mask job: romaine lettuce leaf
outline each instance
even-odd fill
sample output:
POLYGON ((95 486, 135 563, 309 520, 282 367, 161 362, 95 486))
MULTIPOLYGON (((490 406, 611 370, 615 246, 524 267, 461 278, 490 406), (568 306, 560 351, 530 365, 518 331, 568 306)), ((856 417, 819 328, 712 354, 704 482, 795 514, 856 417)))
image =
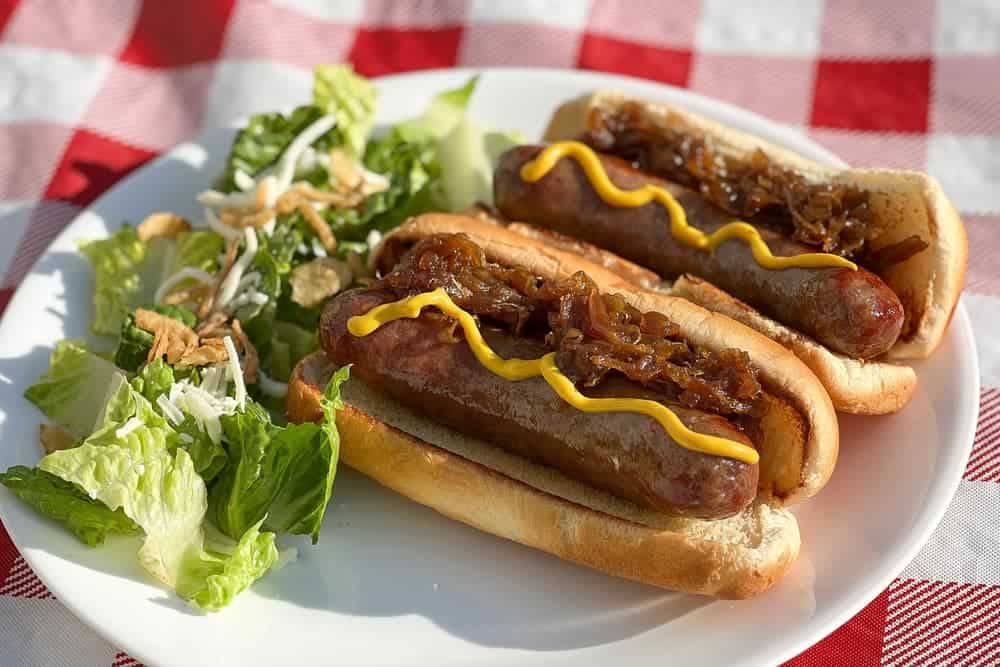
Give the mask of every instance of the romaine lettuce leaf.
POLYGON ((206 611, 215 612, 226 606, 240 593, 265 574, 278 560, 279 555, 275 542, 275 534, 271 532, 260 532, 260 521, 244 533, 230 554, 219 554, 203 550, 184 564, 180 571, 177 587, 178 594, 206 611))
POLYGON ((184 268, 196 268, 213 273, 218 267, 218 259, 225 249, 225 241, 217 232, 202 229, 181 233, 176 237, 172 268, 172 273, 184 268))
POLYGON ((124 422, 111 421, 76 448, 54 452, 43 458, 38 468, 76 486, 111 510, 120 510, 144 531, 145 539, 138 553, 142 567, 163 583, 207 610, 218 610, 264 573, 277 558, 272 535, 259 533, 253 525, 242 536, 232 556, 224 557, 205 551, 202 525, 207 509, 207 490, 203 479, 197 474, 193 460, 184 448, 171 449, 178 437, 163 419, 154 414, 148 401, 124 382, 104 412, 108 420, 129 415, 124 422), (140 419, 142 424, 123 433, 132 417, 140 419))
POLYGON ((204 483, 195 471, 191 458, 183 448, 171 453, 167 446, 167 428, 142 426, 117 439, 115 444, 94 444, 89 441, 73 449, 54 452, 41 459, 40 468, 80 487, 88 494, 113 510, 120 509, 144 530, 147 538, 138 553, 143 568, 173 589, 187 551, 201 549, 201 524, 207 504, 207 495, 204 483))
POLYGON ((372 84, 366 79, 356 74, 349 64, 325 64, 314 67, 314 83, 313 92, 314 104, 328 114, 335 114, 337 118, 337 125, 344 139, 345 147, 350 155, 359 157, 363 154, 366 141, 374 125, 377 92, 372 84))
POLYGON ((266 525, 277 533, 310 534, 314 542, 318 539, 322 518, 329 500, 339 455, 339 438, 333 416, 340 407, 339 388, 348 376, 350 370, 346 366, 336 373, 327 387, 323 404, 327 419, 322 427, 309 423, 280 428, 272 425, 266 411, 255 403, 248 403, 246 412, 222 418, 231 462, 220 474, 209 494, 210 515, 219 529, 228 536, 235 538, 266 517, 266 525))
POLYGON ((79 245, 81 251, 90 261, 95 271, 94 316, 91 327, 94 333, 105 335, 117 335, 125 318, 134 308, 153 303, 156 290, 172 270, 174 241, 163 238, 154 238, 144 242, 139 241, 134 228, 125 226, 108 239, 83 242, 79 245))
POLYGON ((114 378, 121 375, 114 364, 88 351, 81 343, 69 340, 58 343, 51 356, 49 369, 30 387, 25 392, 25 397, 39 408, 44 414, 71 433, 75 438, 84 438, 92 432, 103 407, 114 378))
MULTIPOLYGON (((250 117, 246 126, 237 133, 226 161, 224 170, 215 183, 215 189, 225 192, 232 192, 237 190, 234 180, 235 171, 240 170, 252 177, 276 162, 298 134, 327 113, 321 108, 313 104, 296 108, 288 115, 275 112, 259 114, 250 117)), ((312 144, 317 151, 324 152, 343 143, 340 129, 335 127, 312 144)))
MULTIPOLYGON (((225 465, 228 458, 225 450, 221 443, 215 442, 199 426, 193 416, 185 413, 183 422, 178 425, 172 424, 177 433, 177 446, 185 448, 191 457, 196 470, 205 482, 211 481, 225 465)), ((157 406, 157 397, 168 392, 177 379, 175 371, 160 358, 151 363, 143 366, 138 376, 131 381, 132 388, 146 399, 153 406, 157 406)), ((165 418, 159 408, 155 407, 158 413, 165 418)))
POLYGON ((313 328, 308 330, 289 322, 275 321, 273 331, 275 340, 288 346, 288 365, 287 372, 280 377, 273 376, 282 381, 287 381, 292 368, 302 359, 318 348, 317 328, 313 328))
POLYGON ((409 121, 396 125, 393 130, 403 141, 418 142, 441 139, 451 132, 464 116, 470 99, 477 85, 479 76, 472 76, 462 87, 437 94, 423 114, 409 121))
POLYGON ((73 485, 48 472, 16 465, 0 475, 0 482, 26 503, 42 514, 62 524, 71 531, 83 542, 91 547, 103 544, 108 534, 137 534, 140 528, 120 510, 113 511, 103 504, 89 497, 73 485))

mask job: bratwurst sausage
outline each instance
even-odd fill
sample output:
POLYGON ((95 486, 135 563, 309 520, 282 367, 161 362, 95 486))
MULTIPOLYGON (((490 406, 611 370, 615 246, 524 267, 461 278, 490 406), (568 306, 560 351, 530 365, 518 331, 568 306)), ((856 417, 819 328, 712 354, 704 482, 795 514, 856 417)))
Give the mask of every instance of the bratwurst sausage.
MULTIPOLYGON (((670 218, 663 206, 654 202, 638 208, 622 208, 609 205, 595 192, 580 166, 570 159, 561 160, 543 179, 531 184, 521 178, 520 169, 543 149, 538 146, 518 146, 501 155, 494 177, 495 206, 509 219, 531 223, 585 240, 652 269, 668 280, 687 273, 700 276, 777 320, 810 335, 830 349, 855 358, 872 358, 887 351, 897 340, 905 317, 899 297, 876 275, 863 269, 836 268, 768 270, 757 264, 747 244, 737 238, 723 243, 712 254, 675 241, 670 231, 670 218)), ((613 184, 627 191, 651 183, 669 191, 683 207, 691 225, 709 234, 733 219, 688 188, 646 175, 618 158, 601 155, 601 161, 613 184)), ((758 228, 774 256, 790 256, 816 251, 773 230, 758 228)))
MULTIPOLYGON (((676 515, 709 518, 732 516, 750 503, 757 493, 758 466, 695 452, 677 445, 658 422, 644 415, 623 412, 587 414, 563 402, 541 377, 512 382, 492 373, 477 360, 464 339, 452 340, 449 320, 430 308, 418 318, 391 321, 365 337, 356 337, 347 330, 347 320, 397 298, 391 290, 371 288, 343 293, 328 304, 320 322, 320 343, 335 365, 352 364, 352 376, 436 421, 558 470, 572 478, 644 506, 676 515)), ((749 438, 721 416, 689 408, 670 406, 690 429, 751 445, 749 438)), ((537 358, 549 351, 542 342, 483 327, 483 334, 488 344, 502 357, 537 358)), ((623 378, 606 381, 584 392, 591 396, 656 398, 657 394, 623 378)))

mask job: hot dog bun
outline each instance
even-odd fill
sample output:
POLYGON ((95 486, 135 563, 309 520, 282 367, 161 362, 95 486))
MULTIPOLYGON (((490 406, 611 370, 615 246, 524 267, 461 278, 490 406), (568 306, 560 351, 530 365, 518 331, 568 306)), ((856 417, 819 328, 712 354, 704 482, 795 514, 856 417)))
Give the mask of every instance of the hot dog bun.
MULTIPOLYGON (((900 338, 885 356, 887 360, 920 359, 928 357, 941 342, 963 286, 967 263, 968 243, 964 227, 957 213, 935 179, 923 173, 885 169, 836 169, 818 163, 753 135, 665 103, 635 100, 615 91, 599 91, 567 102, 556 110, 544 135, 547 141, 575 138, 587 129, 592 110, 614 111, 629 103, 637 103, 640 112, 652 123, 690 131, 710 138, 718 151, 739 159, 747 159, 758 147, 774 160, 816 182, 854 186, 870 194, 876 224, 885 230, 873 243, 873 251, 916 234, 930 243, 929 249, 878 274, 898 296, 904 305, 906 317, 900 338)), ((813 362, 813 367, 830 365, 819 373, 831 378, 872 375, 858 368, 836 370, 833 358, 813 362)), ((877 413, 878 408, 855 395, 844 404, 854 401, 863 411, 877 413)), ((868 394, 886 378, 878 377, 863 390, 868 394)), ((905 384, 892 387, 893 394, 903 395, 905 384)), ((846 392, 846 386, 834 390, 846 392)))
MULTIPOLYGON (((767 435, 761 444, 760 486, 757 500, 742 513, 724 520, 681 519, 641 508, 483 442, 442 427, 352 379, 344 388, 346 406, 338 415, 344 462, 387 486, 450 517, 489 532, 608 573, 672 589, 729 598, 747 597, 769 588, 795 560, 799 549, 799 527, 786 506, 816 493, 826 483, 835 464, 839 439, 835 413, 823 386, 796 357, 777 344, 729 318, 709 312, 685 300, 638 288, 611 271, 573 254, 479 219, 443 214, 428 214, 412 220, 391 233, 373 254, 374 265, 388 244, 414 242, 430 234, 462 232, 483 248, 491 262, 521 266, 549 280, 584 270, 603 290, 622 293, 637 309, 661 311, 680 325, 691 342, 710 348, 738 347, 748 353, 769 396, 769 411, 762 423, 767 435)), ((299 363, 289 384, 288 417, 295 422, 319 418, 318 400, 332 369, 321 351, 299 363)))

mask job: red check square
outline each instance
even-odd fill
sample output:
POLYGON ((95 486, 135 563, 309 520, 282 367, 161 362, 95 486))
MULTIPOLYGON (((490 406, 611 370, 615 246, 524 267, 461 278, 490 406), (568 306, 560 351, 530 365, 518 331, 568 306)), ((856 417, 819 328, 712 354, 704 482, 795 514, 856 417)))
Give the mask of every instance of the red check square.
POLYGON ((405 71, 455 66, 463 28, 457 27, 431 29, 401 29, 389 28, 359 29, 349 57, 358 72, 369 77, 405 71))
POLYGON ((124 62, 147 67, 173 67, 211 61, 217 58, 221 51, 225 31, 232 7, 232 0, 195 1, 183 2, 176 0, 144 2, 130 40, 119 57, 124 62))
POLYGON ((0 35, 5 31, 8 22, 18 7, 18 3, 13 1, 6 1, 4 2, 0 2, 0 35))
POLYGON ((587 33, 583 36, 578 64, 581 68, 606 71, 654 80, 679 86, 687 86, 691 69, 692 55, 690 50, 682 49, 659 48, 587 33))
POLYGON ((811 121, 812 126, 832 128, 898 132, 926 132, 928 125, 931 63, 929 59, 893 61, 842 61, 822 60, 818 63, 811 121))
POLYGON ((854 617, 823 640, 795 658, 785 663, 784 667, 824 667, 835 664, 848 664, 859 667, 879 667, 882 648, 884 630, 889 602, 889 592, 886 590, 854 617))
POLYGON ((74 134, 45 193, 46 199, 60 199, 85 207, 131 171, 154 157, 157 153, 129 145, 85 129, 79 129, 74 134))

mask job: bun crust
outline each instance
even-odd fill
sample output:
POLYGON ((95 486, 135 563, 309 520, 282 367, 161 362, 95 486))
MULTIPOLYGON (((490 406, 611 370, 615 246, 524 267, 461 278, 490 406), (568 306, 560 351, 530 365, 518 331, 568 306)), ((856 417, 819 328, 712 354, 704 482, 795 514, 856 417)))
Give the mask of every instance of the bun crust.
POLYGON ((854 359, 831 351, 811 338, 770 318, 708 282, 694 276, 684 275, 677 279, 666 291, 736 320, 752 328, 789 349, 810 368, 825 387, 837 411, 851 414, 878 415, 896 412, 910 400, 917 385, 917 375, 911 367, 903 365, 854 359))
MULTIPOLYGON (((923 173, 885 169, 835 169, 810 160, 790 150, 765 141, 758 137, 666 103, 634 100, 617 91, 599 91, 567 102, 558 108, 550 120, 545 136, 548 141, 576 138, 585 130, 593 109, 613 111, 628 102, 638 102, 641 112, 653 123, 690 131, 710 137, 719 151, 737 158, 746 158, 759 148, 772 158, 804 175, 809 180, 856 187, 870 193, 875 223, 885 230, 871 246, 875 250, 917 234, 931 245, 927 250, 878 274, 902 300, 907 317, 900 339, 886 355, 887 360, 919 359, 928 357, 941 342, 963 287, 968 255, 968 242, 961 219, 935 179, 923 173)), ((846 368, 842 373, 829 373, 846 377, 861 371, 846 368)))
MULTIPOLYGON (((470 440, 408 411, 352 379, 343 386, 345 406, 337 415, 342 461, 388 488, 462 523, 602 572, 674 590, 730 598, 746 598, 766 590, 783 575, 799 554, 800 538, 795 516, 760 499, 737 516, 717 521, 675 518, 654 520, 617 499, 585 487, 550 470, 528 463, 484 442, 470 440)), ((288 417, 296 423, 321 419, 319 401, 332 369, 323 352, 317 352, 298 363, 289 384, 288 417)))
MULTIPOLYGON (((410 220, 386 236, 370 257, 375 267, 391 244, 411 244, 431 234, 463 232, 483 248, 490 261, 520 266, 546 279, 565 278, 582 269, 604 290, 619 293, 638 309, 660 311, 678 323, 690 342, 712 349, 735 347, 746 351, 761 375, 769 406, 762 422, 760 485, 756 501, 738 515, 720 520, 680 518, 645 509, 494 446, 438 424, 353 378, 341 388, 346 407, 337 413, 342 461, 386 486, 449 517, 488 532, 613 575, 680 591, 729 598, 745 598, 768 589, 796 560, 801 543, 797 522, 785 506, 814 494, 828 481, 837 457, 839 434, 835 411, 821 384, 802 362, 778 344, 731 319, 706 310, 686 300, 639 288, 619 275, 612 260, 610 268, 486 220, 457 215, 429 214, 410 220)), ((287 411, 292 422, 314 421, 323 417, 318 403, 333 368, 322 351, 299 362, 289 383, 287 411)))

